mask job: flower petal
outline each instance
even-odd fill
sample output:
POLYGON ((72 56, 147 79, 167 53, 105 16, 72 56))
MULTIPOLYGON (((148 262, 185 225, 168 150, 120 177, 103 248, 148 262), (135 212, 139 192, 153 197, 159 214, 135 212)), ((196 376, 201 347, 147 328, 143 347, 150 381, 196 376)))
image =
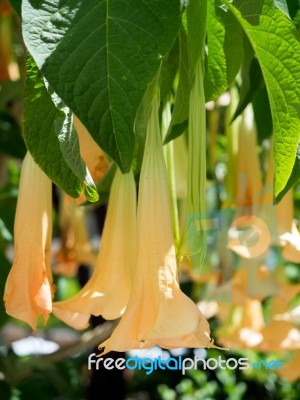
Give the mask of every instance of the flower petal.
POLYGON ((42 316, 46 323, 48 316, 52 309, 52 299, 53 295, 52 278, 50 263, 52 223, 51 209, 52 205, 52 199, 51 195, 52 185, 51 181, 35 163, 28 151, 25 157, 21 174, 19 194, 15 219, 14 233, 15 239, 14 262, 6 283, 4 295, 4 299, 7 313, 12 316, 28 323, 35 330, 38 316, 42 316))

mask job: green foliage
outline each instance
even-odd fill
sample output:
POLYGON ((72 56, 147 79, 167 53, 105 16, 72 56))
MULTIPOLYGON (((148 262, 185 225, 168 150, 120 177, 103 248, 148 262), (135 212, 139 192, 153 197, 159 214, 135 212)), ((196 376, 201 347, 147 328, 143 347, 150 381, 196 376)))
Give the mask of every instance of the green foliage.
MULTIPOLYGON (((259 111, 261 105, 270 106, 273 122, 268 118, 266 132, 262 137, 268 137, 273 127, 275 135, 274 157, 276 166, 275 189, 276 196, 283 192, 292 172, 295 161, 300 129, 299 115, 300 81, 300 46, 294 21, 297 27, 299 16, 299 5, 296 0, 255 0, 246 3, 242 0, 227 0, 191 1, 182 14, 182 26, 180 30, 180 7, 185 8, 186 2, 176 0, 160 1, 156 0, 121 2, 117 0, 83 2, 76 0, 67 3, 59 1, 12 0, 12 4, 22 16, 25 43, 47 82, 66 107, 78 116, 96 141, 119 166, 125 173, 135 163, 142 153, 143 136, 134 129, 138 111, 148 86, 154 79, 160 67, 160 85, 163 98, 175 94, 171 125, 165 141, 169 141, 180 135, 188 126, 189 95, 191 80, 199 57, 205 58, 205 73, 204 82, 206 101, 214 100, 233 83, 243 59, 241 96, 236 115, 251 101, 256 104, 256 115, 258 124, 262 120, 259 111), (206 32, 206 55, 199 52, 206 32), (265 81, 269 102, 262 90, 265 81), (255 53, 249 52, 249 42, 255 53), (245 42, 242 31, 247 38, 245 42)), ((67 173, 71 176, 68 193, 77 197, 81 190, 80 183, 83 179, 83 168, 76 172, 79 158, 75 137, 70 130, 63 132, 65 125, 58 127, 62 132, 57 136, 63 139, 51 154, 59 161, 63 153, 67 173)), ((66 191, 66 179, 58 177, 62 168, 48 168, 43 169, 60 186, 66 191)), ((34 131, 39 128, 34 115, 28 115, 28 124, 33 122, 34 131)), ((45 151, 45 146, 38 148, 38 144, 31 144, 31 153, 45 151)), ((92 183, 87 182, 90 198, 96 199, 92 183)), ((35 95, 34 90, 30 95, 33 102, 35 95)))
MULTIPOLYGON (((67 3, 56 0, 52 1, 24 0, 22 4, 23 32, 26 45, 50 85, 63 101, 80 119, 100 146, 113 158, 124 172, 129 172, 132 163, 135 143, 134 132, 134 120, 147 86, 157 73, 162 57, 166 55, 173 44, 179 28, 180 4, 179 0, 168 0, 163 2, 134 0, 125 3, 118 0, 106 1, 85 1, 73 0, 67 3)), ((13 0, 13 4, 19 3, 13 0)))
POLYGON ((246 3, 241 0, 233 1, 223 0, 224 4, 229 8, 240 23, 249 39, 260 64, 266 84, 268 92, 272 114, 275 139, 275 193, 276 197, 285 187, 293 168, 299 138, 300 124, 299 114, 300 110, 299 104, 300 92, 300 70, 299 66, 300 52, 300 43, 294 25, 279 9, 274 8, 272 0, 255 0, 246 3))

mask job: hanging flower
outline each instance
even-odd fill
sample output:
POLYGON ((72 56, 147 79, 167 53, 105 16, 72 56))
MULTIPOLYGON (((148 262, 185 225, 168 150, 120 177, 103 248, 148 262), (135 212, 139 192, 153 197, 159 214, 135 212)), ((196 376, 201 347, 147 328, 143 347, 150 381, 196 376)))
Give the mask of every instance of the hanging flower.
POLYGON ((136 190, 133 172, 124 175, 117 169, 112 185, 109 204, 96 265, 91 278, 83 288, 73 297, 67 300, 53 303, 53 313, 64 322, 77 329, 85 329, 88 325, 88 321, 91 315, 99 316, 100 315, 109 320, 118 318, 122 315, 127 304, 132 284, 132 277, 135 263, 136 241, 136 190))
POLYGON ((105 353, 112 351, 124 351, 137 348, 149 348, 155 345, 165 348, 192 347, 211 347, 210 332, 208 323, 192 300, 181 291, 177 280, 177 270, 175 249, 173 239, 170 199, 167 170, 164 162, 158 117, 159 100, 155 97, 151 109, 147 127, 146 141, 140 177, 137 223, 138 242, 137 255, 137 267, 132 290, 129 301, 123 317, 110 338, 98 346, 105 349, 105 353))
POLYGON ((13 265, 6 282, 4 294, 4 299, 7 313, 12 316, 26 322, 34 329, 36 329, 38 316, 42 316, 45 323, 52 309, 52 299, 54 290, 52 283, 52 277, 50 264, 52 221, 51 209, 52 205, 51 191, 52 187, 51 181, 38 166, 33 160, 29 152, 27 152, 23 164, 20 181, 20 186, 15 219, 14 234, 15 238, 14 259, 13 265))

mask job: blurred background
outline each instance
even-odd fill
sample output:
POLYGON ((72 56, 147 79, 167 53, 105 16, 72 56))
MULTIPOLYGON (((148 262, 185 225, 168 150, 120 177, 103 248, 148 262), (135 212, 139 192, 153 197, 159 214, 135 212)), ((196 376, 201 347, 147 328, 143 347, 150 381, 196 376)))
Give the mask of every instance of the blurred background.
MULTIPOLYGON (((237 104, 237 87, 242 85, 241 80, 217 101, 207 104, 207 127, 208 131, 207 218, 220 224, 208 231, 207 242, 208 249, 202 272, 198 275, 192 274, 188 260, 184 260, 181 270, 181 287, 198 305, 210 323, 212 334, 217 344, 231 350, 178 349, 170 351, 154 348, 147 351, 132 351, 127 354, 113 353, 106 357, 168 357, 235 358, 247 357, 251 364, 258 365, 261 360, 282 360, 284 368, 272 370, 252 367, 244 371, 226 369, 204 370, 200 367, 185 374, 175 370, 155 371, 148 376, 144 370, 88 370, 87 360, 90 353, 97 352, 97 345, 111 334, 116 322, 107 322, 99 318, 92 318, 90 328, 79 333, 51 315, 46 326, 40 323, 36 332, 6 314, 3 302, 0 303, 0 400, 35 399, 45 400, 110 399, 160 399, 164 400, 221 399, 300 399, 300 333, 298 329, 300 322, 299 296, 300 286, 300 244, 298 226, 300 203, 300 192, 297 186, 284 197, 280 206, 273 206, 272 185, 272 123, 264 82, 258 79, 250 97, 253 107, 246 109, 231 125, 230 121, 237 104), (268 229, 263 234, 258 228, 256 219, 263 220, 268 229), (256 218, 241 222, 239 218, 250 214, 256 218), (264 245, 255 245, 263 240, 264 245)), ((21 166, 26 150, 22 137, 23 92, 26 74, 25 66, 26 52, 22 39, 20 21, 6 0, 1 0, 0 5, 0 292, 2 297, 6 279, 13 260, 13 228, 21 166)), ((99 177, 100 202, 96 205, 79 206, 79 202, 63 194, 57 187, 53 187, 53 272, 57 301, 69 298, 87 282, 94 265, 103 227, 111 178, 107 175, 109 162, 103 157, 99 177)), ((175 167, 179 216, 186 197, 186 164, 187 160, 186 139, 184 135, 174 141, 175 167)), ((259 69, 254 59, 253 68, 259 69)))

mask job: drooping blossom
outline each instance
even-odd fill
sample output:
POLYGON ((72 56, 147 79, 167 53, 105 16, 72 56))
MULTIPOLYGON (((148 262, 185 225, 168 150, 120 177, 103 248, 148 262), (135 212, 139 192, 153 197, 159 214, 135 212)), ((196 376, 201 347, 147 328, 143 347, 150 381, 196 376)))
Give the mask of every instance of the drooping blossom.
POLYGON ((22 167, 19 190, 19 194, 15 218, 14 233, 15 240, 14 249, 14 261, 5 286, 4 297, 6 312, 10 315, 26 322, 34 329, 36 329, 38 317, 42 316, 45 323, 52 309, 52 299, 54 292, 50 262, 51 250, 52 218, 52 198, 51 194, 52 184, 50 180, 34 161, 31 155, 27 152, 22 167))

